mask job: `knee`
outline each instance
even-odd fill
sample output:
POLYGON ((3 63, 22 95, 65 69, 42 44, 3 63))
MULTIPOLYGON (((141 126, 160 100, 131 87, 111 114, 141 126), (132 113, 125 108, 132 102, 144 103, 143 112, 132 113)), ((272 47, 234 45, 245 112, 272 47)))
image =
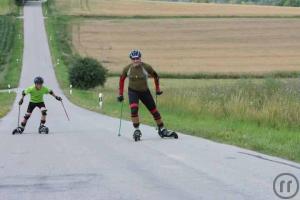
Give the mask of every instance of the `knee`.
POLYGON ((42 116, 46 116, 47 114, 47 110, 46 109, 41 111, 42 115, 42 116))
POLYGON ((161 119, 161 115, 160 114, 156 108, 155 108, 150 111, 153 116, 155 120, 160 120, 161 119))
POLYGON ((138 111, 139 109, 138 104, 134 103, 130 105, 131 111, 131 117, 138 117, 138 111))
POLYGON ((30 118, 31 114, 32 113, 26 113, 24 117, 25 120, 28 120, 30 118))
POLYGON ((139 128, 140 124, 141 123, 133 123, 134 128, 139 128))
POLYGON ((31 115, 31 113, 26 113, 24 117, 24 121, 21 122, 21 126, 24 127, 26 126, 28 118, 29 119, 31 115))

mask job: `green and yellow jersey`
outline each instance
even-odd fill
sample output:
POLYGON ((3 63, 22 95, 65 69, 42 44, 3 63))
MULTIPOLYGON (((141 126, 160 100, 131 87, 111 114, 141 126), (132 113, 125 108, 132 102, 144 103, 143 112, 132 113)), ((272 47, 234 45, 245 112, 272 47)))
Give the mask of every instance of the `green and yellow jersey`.
POLYGON ((34 84, 33 86, 31 86, 25 89, 24 92, 26 95, 29 94, 30 94, 30 102, 35 103, 39 103, 44 102, 43 96, 46 94, 48 94, 52 91, 50 89, 44 86, 42 86, 42 88, 38 90, 35 86, 34 84))

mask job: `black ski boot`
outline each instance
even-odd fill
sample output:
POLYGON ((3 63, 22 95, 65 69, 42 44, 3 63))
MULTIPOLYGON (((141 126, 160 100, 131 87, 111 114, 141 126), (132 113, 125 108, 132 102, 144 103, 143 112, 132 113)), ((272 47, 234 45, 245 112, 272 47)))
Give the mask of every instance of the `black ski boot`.
POLYGON ((178 134, 176 132, 167 130, 166 128, 165 128, 160 129, 159 127, 158 132, 158 133, 161 138, 168 137, 172 137, 176 139, 178 139, 178 134))
POLYGON ((39 134, 48 134, 49 132, 49 128, 44 125, 40 125, 39 130, 38 129, 39 134))
POLYGON ((141 138, 142 134, 140 130, 138 130, 138 129, 134 131, 133 138, 136 142, 141 140, 141 138))
POLYGON ((22 134, 24 130, 24 128, 23 127, 19 127, 15 129, 14 129, 12 133, 13 135, 18 134, 22 134))

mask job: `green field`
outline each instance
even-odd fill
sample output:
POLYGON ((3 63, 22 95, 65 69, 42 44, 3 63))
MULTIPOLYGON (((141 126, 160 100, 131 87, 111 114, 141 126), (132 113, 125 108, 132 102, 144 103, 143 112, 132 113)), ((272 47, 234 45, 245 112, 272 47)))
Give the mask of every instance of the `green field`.
MULTIPOLYGON (((14 5, 14 1, 10 0, 1 0, 0 3, 0 89, 7 89, 9 84, 12 89, 18 86, 21 71, 21 67, 23 52, 23 20, 16 18, 20 14, 20 9, 14 5)), ((14 101, 16 95, 14 93, 10 94, 6 93, 0 93, 0 117, 2 117, 9 111, 13 101, 14 101)))
POLYGON ((11 9, 12 9, 12 4, 13 4, 12 0, 1 0, 0 3, 0 15, 4 15, 10 13, 11 9))
POLYGON ((0 104, 1 102, 0 111, 0 118, 1 118, 7 114, 11 108, 13 102, 16 96, 16 94, 14 93, 9 93, 11 94, 8 93, 0 92, 0 104))
POLYGON ((21 20, 17 19, 13 16, 0 16, 0 88, 7 88, 8 83, 13 87, 18 87, 19 78, 21 70, 21 66, 23 53, 23 32, 22 28, 23 26, 21 20))

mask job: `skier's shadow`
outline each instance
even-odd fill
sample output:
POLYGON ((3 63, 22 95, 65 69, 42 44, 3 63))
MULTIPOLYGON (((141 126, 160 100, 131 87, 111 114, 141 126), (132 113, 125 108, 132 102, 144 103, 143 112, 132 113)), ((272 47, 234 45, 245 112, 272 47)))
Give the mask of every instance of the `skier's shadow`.
POLYGON ((24 132, 21 134, 16 134, 12 135, 15 136, 30 135, 47 135, 45 136, 50 135, 63 134, 67 134, 64 132, 52 132, 47 134, 43 133, 39 134, 41 133, 35 132, 24 132))
POLYGON ((165 138, 155 137, 151 137, 141 138, 141 140, 137 142, 135 142, 133 138, 131 137, 123 136, 118 137, 121 139, 135 143, 146 142, 159 141, 163 142, 166 141, 170 140, 174 140, 174 138, 165 138))
POLYGON ((14 136, 18 136, 27 135, 35 135, 33 134, 39 135, 43 135, 45 134, 40 134, 37 132, 24 132, 21 134, 17 134, 19 133, 14 134, 14 136))

